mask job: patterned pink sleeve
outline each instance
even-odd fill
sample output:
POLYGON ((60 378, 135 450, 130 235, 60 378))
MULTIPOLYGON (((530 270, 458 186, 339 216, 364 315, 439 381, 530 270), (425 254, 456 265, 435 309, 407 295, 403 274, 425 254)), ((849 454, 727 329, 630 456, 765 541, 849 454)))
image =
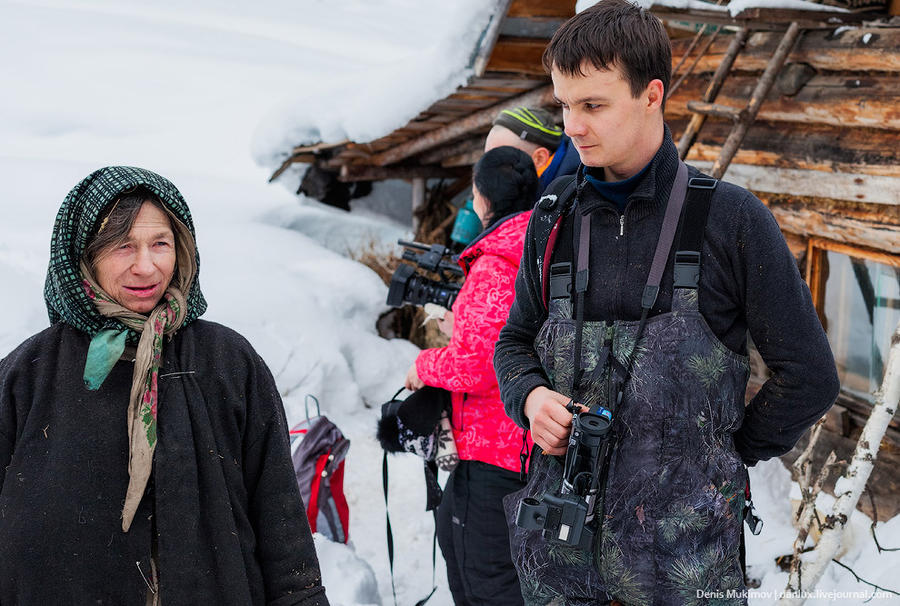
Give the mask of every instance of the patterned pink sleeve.
POLYGON ((511 264, 495 256, 483 256, 475 262, 453 306, 454 318, 453 334, 447 347, 422 350, 415 362, 419 376, 425 384, 459 392, 481 392, 497 385, 493 364, 494 348, 501 329, 505 323, 514 298, 514 287, 516 268, 511 264))

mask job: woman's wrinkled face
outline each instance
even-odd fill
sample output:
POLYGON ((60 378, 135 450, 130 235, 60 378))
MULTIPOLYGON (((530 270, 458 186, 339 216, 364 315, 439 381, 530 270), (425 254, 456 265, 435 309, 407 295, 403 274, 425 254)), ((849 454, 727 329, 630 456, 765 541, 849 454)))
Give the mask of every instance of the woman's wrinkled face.
POLYGON ((152 203, 144 202, 125 241, 101 253, 94 264, 96 279, 103 290, 122 306, 137 313, 146 314, 153 310, 162 297, 174 274, 176 263, 175 240, 170 221, 166 214, 152 203))

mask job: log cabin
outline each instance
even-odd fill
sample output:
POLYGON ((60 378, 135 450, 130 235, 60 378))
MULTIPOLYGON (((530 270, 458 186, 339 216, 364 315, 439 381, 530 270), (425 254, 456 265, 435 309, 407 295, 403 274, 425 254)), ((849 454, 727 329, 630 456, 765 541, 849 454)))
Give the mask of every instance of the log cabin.
MULTIPOLYGON (((751 190, 771 209, 807 281, 837 361, 843 389, 827 420, 812 459, 819 465, 833 448, 840 459, 849 459, 881 382, 891 334, 900 319, 900 28, 900 1, 828 1, 830 5, 806 10, 749 7, 732 14, 722 2, 660 2, 650 8, 666 25, 673 42, 673 75, 665 116, 685 161, 751 190)), ((498 110, 521 105, 557 110, 540 56, 554 31, 575 12, 575 0, 501 0, 472 55, 469 81, 450 95, 431 104, 403 126, 373 141, 312 142, 290 149, 273 179, 295 162, 309 165, 301 191, 329 202, 328 195, 348 196, 352 187, 384 179, 406 179, 412 183, 412 205, 421 206, 429 191, 449 198, 468 187, 470 168, 482 153, 484 138, 498 110)), ((893 419, 859 508, 883 521, 900 512, 900 419, 893 419)), ((768 375, 764 363, 751 349, 752 376, 747 395, 751 397, 768 375)), ((782 459, 787 465, 799 455, 803 442, 782 459)), ((825 489, 833 490, 834 474, 825 489)))

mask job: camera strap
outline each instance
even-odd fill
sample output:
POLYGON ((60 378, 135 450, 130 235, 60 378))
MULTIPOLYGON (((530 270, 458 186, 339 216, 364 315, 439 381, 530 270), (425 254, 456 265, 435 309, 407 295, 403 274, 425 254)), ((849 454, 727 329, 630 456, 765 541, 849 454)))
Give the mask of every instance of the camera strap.
MULTIPOLYGON (((621 401, 627 381, 630 377, 634 354, 642 336, 649 313, 657 299, 662 278, 674 241, 687 191, 688 179, 687 166, 680 160, 677 171, 667 202, 665 214, 653 259, 641 300, 642 313, 632 350, 628 353, 626 366, 619 364, 615 357, 609 354, 608 358, 618 370, 616 380, 609 383, 616 385, 614 397, 607 403, 612 412, 621 401)), ((591 213, 582 213, 576 227, 577 255, 575 281, 575 347, 572 395, 576 398, 581 387, 584 371, 581 365, 584 315, 584 301, 589 279, 589 258, 591 213)), ((604 349, 613 345, 604 340, 604 349)))

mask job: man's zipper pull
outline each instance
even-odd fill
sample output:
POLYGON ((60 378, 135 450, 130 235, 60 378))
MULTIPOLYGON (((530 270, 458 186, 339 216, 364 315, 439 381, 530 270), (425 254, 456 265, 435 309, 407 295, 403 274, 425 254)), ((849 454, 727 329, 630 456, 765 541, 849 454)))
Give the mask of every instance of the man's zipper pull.
POLYGON ((623 213, 622 215, 621 213, 619 222, 620 224, 620 236, 624 236, 624 226, 625 218, 623 213))

